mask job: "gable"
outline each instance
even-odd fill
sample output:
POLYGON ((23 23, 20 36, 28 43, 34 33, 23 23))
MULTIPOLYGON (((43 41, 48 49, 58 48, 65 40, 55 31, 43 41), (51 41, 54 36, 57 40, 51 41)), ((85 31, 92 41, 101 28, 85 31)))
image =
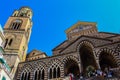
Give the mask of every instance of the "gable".
POLYGON ((66 32, 68 39, 78 38, 79 36, 84 35, 89 35, 90 34, 97 33, 96 23, 92 22, 79 22, 77 23, 71 27, 66 30, 66 32))
POLYGON ((80 37, 70 43, 62 49, 59 51, 59 54, 72 52, 76 52, 77 46, 84 41, 91 43, 94 47, 103 46, 111 43, 113 41, 108 39, 99 38, 88 36, 80 36, 80 37))

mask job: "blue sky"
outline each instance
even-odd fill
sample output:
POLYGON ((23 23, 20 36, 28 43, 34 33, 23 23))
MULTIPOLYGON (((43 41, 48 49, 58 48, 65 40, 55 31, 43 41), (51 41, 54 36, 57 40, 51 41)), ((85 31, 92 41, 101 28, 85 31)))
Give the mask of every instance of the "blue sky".
POLYGON ((47 53, 47 55, 52 55, 52 49, 62 42, 62 41, 66 40, 66 37, 65 30, 74 24, 78 21, 82 21, 97 22, 97 26, 99 31, 116 33, 120 33, 120 0, 2 0, 0 3, 0 23, 3 27, 6 22, 9 16, 11 16, 14 10, 18 9, 23 6, 28 6, 32 9, 33 13, 33 19, 32 17, 33 23, 32 32, 29 44, 29 47, 28 52, 29 52, 34 49, 37 49, 47 53))

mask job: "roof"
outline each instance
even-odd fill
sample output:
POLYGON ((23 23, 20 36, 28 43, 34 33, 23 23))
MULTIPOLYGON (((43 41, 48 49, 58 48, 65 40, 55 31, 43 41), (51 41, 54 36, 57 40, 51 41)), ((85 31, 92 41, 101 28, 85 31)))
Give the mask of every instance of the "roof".
POLYGON ((96 26, 97 23, 93 22, 83 22, 79 21, 73 25, 73 26, 69 28, 64 32, 68 33, 80 25, 86 25, 87 24, 88 25, 92 25, 96 26))
POLYGON ((29 53, 27 54, 27 58, 39 55, 43 55, 43 54, 47 56, 46 53, 43 52, 35 49, 33 50, 29 53))

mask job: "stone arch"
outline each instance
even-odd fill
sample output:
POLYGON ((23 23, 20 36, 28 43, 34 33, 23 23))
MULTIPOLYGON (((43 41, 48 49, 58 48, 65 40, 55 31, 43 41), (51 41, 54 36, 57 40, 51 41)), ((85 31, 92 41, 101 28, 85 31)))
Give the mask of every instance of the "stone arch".
POLYGON ((65 62, 69 59, 71 59, 75 61, 79 64, 79 59, 76 57, 72 55, 68 55, 70 56, 66 56, 63 60, 63 64, 65 64, 65 62))
POLYGON ((119 43, 115 49, 115 52, 117 56, 120 56, 120 45, 119 43))
POLYGON ((32 69, 32 65, 28 64, 25 64, 20 70, 20 80, 30 80, 30 78, 31 72, 33 68, 32 69))
POLYGON ((80 73, 80 66, 79 59, 76 57, 72 55, 71 55, 64 57, 63 61, 64 65, 64 76, 67 76, 72 73, 76 79, 79 77, 80 73))
POLYGON ((47 67, 46 63, 45 63, 42 61, 37 61, 32 63, 34 68, 34 70, 41 67, 46 68, 47 67))
POLYGON ((32 65, 28 63, 27 64, 23 64, 23 67, 19 70, 21 71, 25 71, 23 70, 28 71, 32 71, 33 69, 32 65))
POLYGON ((48 62, 48 66, 49 64, 48 69, 48 73, 49 77, 48 78, 50 79, 57 78, 61 77, 61 74, 63 70, 63 64, 60 60, 56 58, 57 59, 53 59, 48 62))
POLYGON ((4 48, 8 46, 12 46, 10 45, 13 44, 13 41, 16 37, 15 33, 14 35, 10 35, 6 36, 4 47, 4 48))
POLYGON ((60 65, 64 64, 58 59, 57 58, 50 60, 48 63, 49 67, 50 66, 54 63, 55 63, 60 66, 60 65))
POLYGON ((94 54, 96 54, 93 43, 91 41, 87 40, 84 40, 80 42, 77 46, 77 51, 79 54, 79 58, 81 65, 81 73, 84 75, 86 75, 88 71, 87 67, 88 69, 90 65, 91 66, 95 69, 98 69, 98 65, 96 61, 96 55, 94 54))
POLYGON ((46 71, 45 70, 47 69, 47 65, 42 61, 39 60, 31 63, 32 64, 34 68, 33 69, 33 79, 37 80, 41 79, 39 80, 44 80, 45 78, 46 71))
MULTIPOLYGON (((78 50, 75 50, 79 52, 79 50, 82 45, 86 45, 92 48, 93 52, 95 53, 94 47, 95 47, 93 43, 91 41, 87 40, 84 40, 80 41, 76 47, 78 47, 76 49, 78 50)), ((95 55, 95 54, 94 53, 94 55, 95 55)))
POLYGON ((97 57, 99 61, 100 66, 102 70, 106 70, 104 69, 107 68, 112 67, 110 68, 118 67, 119 61, 119 59, 115 53, 114 55, 114 51, 110 49, 106 48, 103 48, 99 50, 97 54, 97 57))

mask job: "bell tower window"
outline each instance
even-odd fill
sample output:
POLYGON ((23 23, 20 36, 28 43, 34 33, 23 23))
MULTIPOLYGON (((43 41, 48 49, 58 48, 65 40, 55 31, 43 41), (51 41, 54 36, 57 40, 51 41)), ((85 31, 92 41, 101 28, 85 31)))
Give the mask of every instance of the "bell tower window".
POLYGON ((22 20, 14 20, 11 25, 10 28, 11 29, 16 30, 20 29, 20 28, 22 24, 22 20))
POLYGON ((13 39, 10 39, 9 44, 7 45, 11 46, 13 39))
POLYGON ((5 42, 4 48, 7 46, 8 40, 7 38, 5 42))

